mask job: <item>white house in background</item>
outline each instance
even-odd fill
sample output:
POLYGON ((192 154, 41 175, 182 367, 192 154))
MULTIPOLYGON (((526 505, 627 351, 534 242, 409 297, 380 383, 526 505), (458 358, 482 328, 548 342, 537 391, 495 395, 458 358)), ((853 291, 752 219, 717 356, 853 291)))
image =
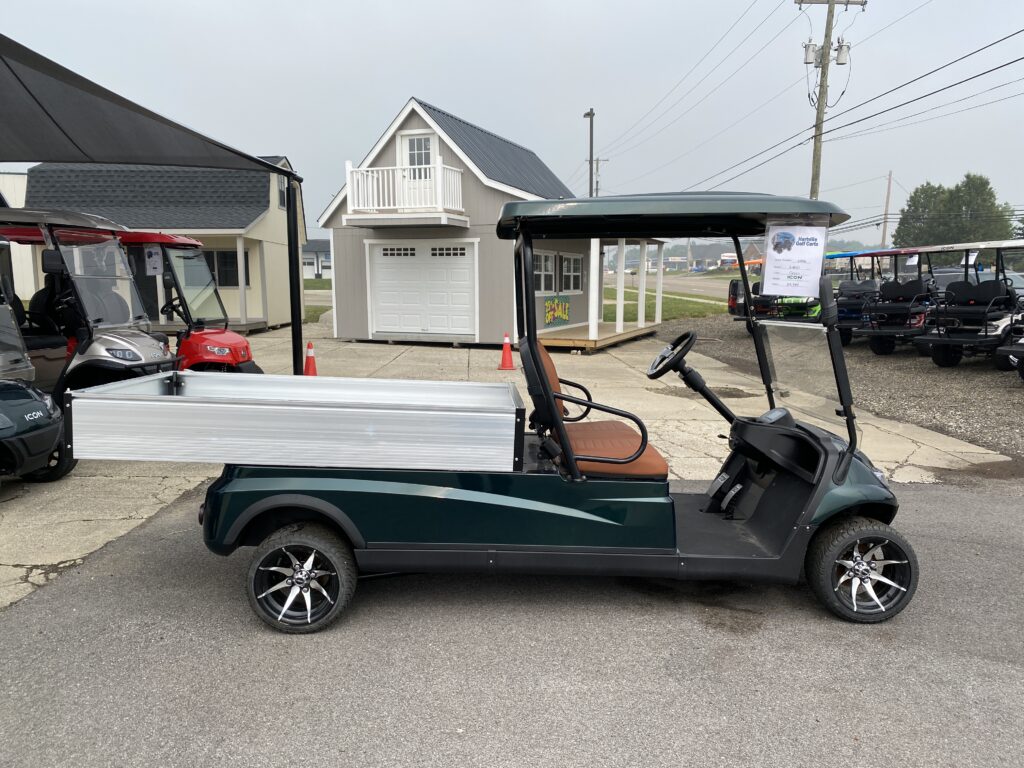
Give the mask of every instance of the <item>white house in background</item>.
MULTIPOLYGON (((495 230, 502 205, 508 201, 569 198, 574 196, 533 151, 416 98, 410 99, 359 163, 346 162, 344 185, 317 221, 320 227, 331 230, 334 323, 339 338, 496 344, 515 329, 513 243, 498 239, 495 230)), ((615 326, 600 322, 603 309, 600 243, 554 240, 535 243, 538 324, 546 343, 585 347, 616 334, 615 326)), ((620 318, 618 333, 625 331, 620 318)))
MULTIPOLYGON (((25 207, 75 210, 102 215, 132 230, 187 235, 201 241, 230 319, 234 328, 251 331, 290 323, 288 275, 286 193, 281 176, 267 172, 160 166, 44 163, 28 169, 25 207)), ((301 191, 298 198, 301 243, 306 243, 301 191)), ((261 158, 281 167, 292 169, 286 157, 274 156, 261 158)), ((41 274, 36 263, 33 291, 41 286, 41 274)), ((17 280, 20 295, 32 294, 17 280)), ((155 306, 156 282, 153 278, 151 302, 155 306)), ((149 286, 143 281, 144 294, 149 286)))
POLYGON ((309 279, 329 278, 331 274, 331 263, 330 240, 322 237, 322 239, 309 239, 302 248, 303 260, 303 277, 309 279))

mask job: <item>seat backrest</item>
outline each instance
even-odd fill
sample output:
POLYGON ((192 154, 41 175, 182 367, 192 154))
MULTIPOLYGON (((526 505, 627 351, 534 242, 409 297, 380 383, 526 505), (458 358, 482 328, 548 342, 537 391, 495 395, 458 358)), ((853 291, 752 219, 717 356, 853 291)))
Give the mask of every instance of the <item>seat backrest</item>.
POLYGON ((902 285, 896 280, 882 283, 879 290, 880 298, 884 301, 898 301, 902 295, 902 285))
POLYGON ((519 351, 527 384, 528 393, 532 401, 534 409, 529 419, 536 425, 553 430, 561 420, 557 405, 554 410, 549 406, 544 386, 546 382, 553 393, 561 393, 556 370, 550 356, 541 344, 537 343, 538 357, 536 361, 524 336, 519 341, 519 351))
POLYGON ((875 279, 867 279, 860 282, 860 289, 865 292, 876 292, 879 288, 879 281, 875 279))
POLYGON ((859 294, 861 291, 860 284, 853 280, 844 280, 839 282, 837 289, 839 297, 849 297, 859 294))
POLYGON ((945 290, 946 298, 946 302, 953 305, 966 305, 975 300, 975 286, 966 281, 955 281, 948 284, 945 290))
POLYGON ((29 312, 36 314, 45 315, 50 314, 50 309, 53 305, 56 299, 56 293, 55 276, 47 273, 44 277, 44 284, 42 288, 33 294, 29 302, 29 312))
POLYGON ((901 300, 906 301, 911 301, 914 297, 923 295, 927 292, 924 280, 920 279, 915 279, 907 282, 902 285, 901 292, 901 300))
POLYGON ((1008 286, 1001 280, 986 280, 973 287, 973 290, 976 304, 988 305, 991 301, 993 307, 1001 307, 1008 302, 1009 295, 1008 286))

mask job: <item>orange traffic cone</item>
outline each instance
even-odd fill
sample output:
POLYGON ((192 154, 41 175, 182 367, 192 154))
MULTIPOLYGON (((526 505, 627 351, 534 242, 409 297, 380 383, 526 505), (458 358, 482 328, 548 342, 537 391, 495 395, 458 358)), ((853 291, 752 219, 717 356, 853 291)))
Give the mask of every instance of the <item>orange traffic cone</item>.
POLYGON ((511 346, 509 334, 505 332, 503 344, 501 361, 498 370, 516 370, 513 362, 511 346))
POLYGON ((306 376, 317 376, 317 370, 316 361, 313 343, 309 341, 307 347, 305 362, 303 374, 306 376))

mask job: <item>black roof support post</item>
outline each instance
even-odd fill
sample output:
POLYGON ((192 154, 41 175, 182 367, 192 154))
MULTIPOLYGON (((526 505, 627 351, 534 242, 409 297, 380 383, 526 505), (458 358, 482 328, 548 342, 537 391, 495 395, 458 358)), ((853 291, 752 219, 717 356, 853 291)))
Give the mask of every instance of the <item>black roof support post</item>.
POLYGON ((299 254, 299 243, 298 210, 296 188, 297 181, 291 176, 287 176, 287 249, 288 257, 293 373, 295 375, 302 375, 304 367, 302 320, 302 266, 299 254))

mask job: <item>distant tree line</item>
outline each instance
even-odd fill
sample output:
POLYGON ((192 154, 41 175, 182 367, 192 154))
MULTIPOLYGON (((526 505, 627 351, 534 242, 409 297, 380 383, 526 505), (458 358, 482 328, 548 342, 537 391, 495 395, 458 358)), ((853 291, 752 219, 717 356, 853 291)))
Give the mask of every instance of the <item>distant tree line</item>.
POLYGON ((936 244, 1010 239, 1024 228, 1024 220, 1014 223, 1014 208, 1006 203, 999 203, 996 193, 987 177, 977 174, 967 173, 959 183, 951 187, 925 182, 912 191, 900 213, 900 219, 893 235, 893 244, 897 247, 919 246, 936 244))

